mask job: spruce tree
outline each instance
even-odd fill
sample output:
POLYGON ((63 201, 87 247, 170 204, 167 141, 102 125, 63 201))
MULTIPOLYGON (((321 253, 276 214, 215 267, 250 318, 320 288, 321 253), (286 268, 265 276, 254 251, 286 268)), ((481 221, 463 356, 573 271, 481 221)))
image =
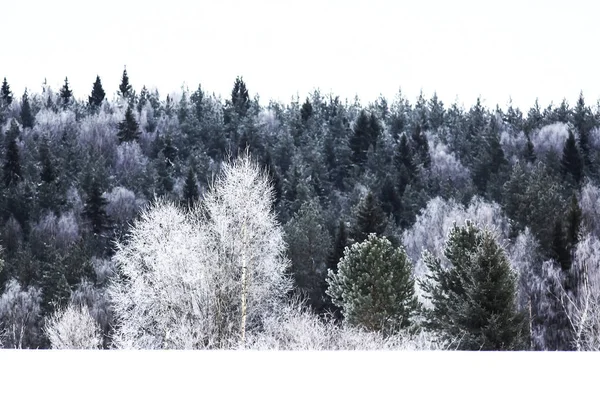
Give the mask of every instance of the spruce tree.
POLYGON ((34 116, 33 118, 31 107, 28 96, 27 89, 25 89, 22 99, 21 110, 20 115, 23 128, 32 128, 34 124, 34 116))
POLYGON ((374 234, 370 234, 366 240, 345 249, 343 258, 339 262, 337 272, 330 270, 328 274, 327 282, 329 286, 327 293, 332 299, 334 304, 342 309, 343 317, 348 324, 361 327, 370 331, 381 331, 385 333, 392 333, 411 324, 418 306, 412 274, 412 265, 403 247, 395 248, 388 239, 378 237, 374 234))
POLYGON ((141 90, 137 106, 137 109, 138 113, 141 113, 143 108, 145 105, 149 100, 149 93, 145 85, 144 85, 141 90))
POLYGON ((579 234, 581 226, 582 218, 582 211, 579 205, 577 197, 574 193, 571 198, 571 202, 567 213, 566 224, 566 237, 567 243, 571 250, 574 249, 579 240, 579 234))
POLYGON ((1 89, 0 90, 0 95, 2 100, 6 105, 10 105, 12 103, 13 97, 10 87, 7 81, 6 77, 4 77, 4 78, 1 89))
POLYGON ((100 234, 109 227, 109 220, 105 210, 108 201, 104 197, 99 183, 96 179, 92 179, 91 186, 84 207, 83 213, 84 215, 90 223, 92 231, 96 236, 100 234))
POLYGON ((585 104, 585 100, 581 91, 577 103, 577 104, 572 114, 572 121, 578 133, 579 143, 579 148, 581 152, 581 157, 584 170, 585 169, 590 166, 591 161, 590 158, 590 132, 593 127, 593 123, 592 119, 591 110, 585 104))
POLYGON ((405 134, 401 134, 400 141, 397 147, 394 162, 398 175, 398 180, 397 184, 398 192, 400 196, 404 193, 405 187, 413 182, 417 175, 417 169, 412 152, 409 146, 408 140, 405 134))
POLYGON ((63 86, 60 91, 60 96, 62 100, 63 109, 64 108, 68 106, 71 100, 73 95, 72 91, 69 87, 68 79, 69 78, 65 77, 65 82, 63 86))
POLYGON ((355 165, 362 166, 367 158, 367 153, 372 137, 370 120, 365 110, 362 109, 355 123, 352 136, 350 137, 349 144, 352 154, 351 160, 355 165))
POLYGON ((516 276, 502 247, 498 245, 492 231, 479 229, 468 220, 465 226, 453 226, 444 247, 444 255, 451 265, 447 267, 442 265, 441 261, 428 252, 424 252, 424 261, 429 270, 427 277, 421 284, 427 296, 433 307, 425 312, 427 327, 439 333, 443 338, 455 341, 460 350, 516 350, 526 348, 528 344, 525 317, 516 310, 516 276))
POLYGON ((7 144, 6 147, 6 159, 3 168, 3 173, 4 183, 6 187, 10 187, 14 186, 22 179, 21 170, 21 166, 19 150, 17 143, 17 138, 20 133, 19 129, 15 121, 13 120, 10 128, 6 135, 7 144))
POLYGON ((352 238, 357 242, 361 242, 367 238, 370 233, 381 235, 383 234, 387 225, 387 219, 378 201, 371 191, 370 191, 360 204, 356 216, 356 222, 352 234, 352 238))
POLYGON ((137 141, 141 134, 139 131, 139 127, 132 110, 130 105, 126 111, 124 120, 117 125, 119 130, 117 134, 120 143, 126 142, 137 141))
POLYGON ((305 102, 302 106, 300 111, 301 113, 301 119, 303 123, 305 123, 309 120, 313 113, 313 108, 308 97, 307 97, 305 102))
POLYGON ((89 107, 96 108, 100 107, 105 98, 105 92, 103 89, 100 78, 101 77, 97 76, 96 80, 95 80, 91 94, 88 98, 89 107))
POLYGON ((119 95, 125 99, 129 99, 132 93, 132 88, 130 84, 129 83, 129 79, 127 73, 126 66, 123 71, 122 79, 120 84, 119 87, 119 92, 118 90, 119 95))
POLYGON ((525 151, 524 157, 526 161, 530 163, 534 163, 536 161, 536 157, 534 149, 534 146, 529 137, 527 137, 527 141, 525 151))
POLYGON ((38 197, 41 210, 42 209, 52 209, 58 207, 56 196, 57 185, 58 181, 57 180, 58 176, 50 151, 50 149, 47 137, 44 137, 40 146, 39 153, 41 166, 40 177, 41 183, 38 188, 38 197))
POLYGON ((187 206, 191 207, 195 205, 199 198, 199 192, 197 184, 197 179, 192 165, 189 166, 183 190, 183 196, 184 202, 187 206))
POLYGON ((249 93, 247 89, 246 85, 242 77, 238 76, 235 81, 231 96, 231 103, 234 109, 239 116, 245 116, 250 107, 250 100, 249 93))
POLYGON ((563 271, 569 270, 571 266, 571 258, 569 248, 561 219, 557 217, 554 224, 553 233, 553 238, 551 246, 553 259, 560 265, 563 271))
POLYGON ((577 148, 576 141, 573 132, 569 130, 569 135, 565 142, 561 164, 562 164, 563 173, 571 176, 576 184, 580 183, 583 177, 583 163, 578 149, 577 148))

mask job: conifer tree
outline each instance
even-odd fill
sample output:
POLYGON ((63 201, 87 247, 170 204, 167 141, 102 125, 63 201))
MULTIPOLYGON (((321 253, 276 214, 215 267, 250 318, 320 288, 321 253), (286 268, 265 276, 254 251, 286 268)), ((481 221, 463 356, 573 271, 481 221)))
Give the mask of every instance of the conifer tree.
POLYGON ((426 326, 441 334, 444 339, 455 340, 460 350, 512 350, 525 349, 528 343, 525 317, 516 310, 516 276, 502 247, 498 245, 492 231, 479 229, 468 220, 466 225, 461 227, 454 225, 444 246, 444 255, 451 265, 447 267, 442 266, 441 261, 428 252, 424 252, 424 261, 430 272, 422 283, 427 298, 431 300, 432 309, 426 311, 426 326))
POLYGON ((199 192, 197 184, 197 179, 192 165, 189 165, 188 171, 185 182, 183 190, 183 195, 184 203, 190 207, 194 206, 197 202, 199 198, 199 192))
POLYGON ((309 120, 313 113, 313 108, 308 97, 307 97, 305 102, 302 106, 300 111, 301 113, 301 119, 303 123, 305 123, 309 120))
POLYGON ((582 211, 579 205, 577 197, 574 193, 571 198, 571 202, 567 213, 566 230, 567 228, 566 237, 567 243, 571 250, 573 250, 577 244, 579 240, 579 235, 582 219, 582 211))
POLYGON ((406 186, 412 183, 416 177, 417 173, 417 170, 410 147, 409 148, 408 140, 405 134, 402 134, 401 138, 396 150, 394 161, 398 174, 398 183, 397 181, 398 193, 401 196, 404 192, 406 186))
POLYGON ((584 170, 588 168, 591 162, 590 157, 590 132, 593 127, 593 123, 591 111, 585 104, 585 100, 581 91, 576 106, 573 111, 572 116, 573 123, 578 133, 579 143, 579 148, 581 153, 581 157, 584 170))
POLYGON ((368 151, 372 138, 370 119, 365 110, 362 109, 356 121, 353 129, 353 133, 349 141, 349 145, 352 151, 352 162, 356 165, 362 166, 366 160, 368 151))
POLYGON ((561 267, 563 271, 569 270, 571 266, 571 258, 562 222, 560 218, 556 218, 554 225, 553 232, 552 248, 553 258, 561 267))
POLYGON ((130 84, 129 83, 129 79, 127 73, 126 66, 123 71, 122 79, 120 84, 119 86, 119 90, 118 92, 121 97, 125 99, 129 99, 132 93, 132 88, 130 84))
POLYGON ((525 150, 525 154, 524 156, 526 161, 530 163, 534 163, 536 161, 536 157, 534 149, 534 146, 529 137, 527 137, 527 141, 525 150))
POLYGON ((561 164, 564 173, 571 176, 576 184, 580 183, 583 177, 583 163, 578 149, 577 148, 576 141, 573 132, 569 130, 569 135, 565 142, 561 164))
POLYGON ((47 137, 43 137, 39 152, 41 167, 40 175, 41 183, 38 190, 38 196, 41 209, 52 209, 59 205, 56 196, 57 182, 58 175, 51 156, 50 149, 47 137))
POLYGON ((16 185, 16 183, 22 179, 21 170, 21 166, 19 150, 17 143, 17 138, 20 133, 18 126, 14 120, 13 120, 10 128, 6 135, 7 144, 6 149, 6 159, 3 168, 3 174, 4 182, 6 187, 11 187, 16 185))
POLYGON ((350 247, 345 249, 343 258, 339 262, 337 272, 329 271, 327 281, 329 285, 327 293, 332 299, 334 304, 341 308, 345 321, 351 325, 362 327, 370 331, 381 331, 385 333, 392 333, 398 330, 409 326, 418 308, 418 304, 415 294, 415 287, 412 275, 412 265, 403 247, 395 248, 388 239, 378 237, 374 234, 370 234, 366 240, 354 244, 350 247))
POLYGON ((97 108, 101 105, 105 98, 105 92, 103 89, 100 78, 101 77, 97 76, 96 80, 95 80, 91 94, 88 98, 88 104, 93 108, 97 108))
POLYGON ((106 210, 107 201, 104 197, 99 183, 96 179, 92 179, 90 190, 87 196, 87 200, 84 206, 84 216, 89 220, 93 234, 100 234, 109 227, 108 225, 109 221, 105 210, 106 210))
POLYGON ((361 242, 367 238, 370 233, 374 233, 381 236, 384 232, 387 225, 387 219, 379 203, 371 191, 370 191, 360 204, 356 216, 356 222, 352 234, 352 238, 357 242, 361 242))
POLYGON ((10 87, 7 81, 6 77, 4 77, 4 78, 1 89, 0 90, 0 95, 2 100, 6 105, 10 105, 12 103, 13 97, 10 87))
POLYGON ((129 105, 126 111, 124 120, 119 123, 118 128, 119 130, 117 134, 120 143, 126 142, 137 141, 141 134, 139 131, 139 127, 132 110, 129 105))
POLYGON ((144 85, 141 90, 137 106, 137 109, 138 113, 141 113, 143 108, 145 105, 149 100, 149 93, 145 85, 144 85))
POLYGON ((444 106, 443 102, 438 99, 436 91, 433 95, 429 103, 429 124, 432 130, 436 130, 444 124, 445 114, 444 106))
POLYGON ((231 103, 233 107, 237 114, 241 116, 245 116, 250 107, 250 102, 249 93, 247 89, 246 85, 242 77, 238 76, 235 81, 231 96, 231 103))
POLYGON ((191 102, 193 106, 194 114, 197 120, 201 122, 203 119, 203 111, 204 103, 203 105, 204 97, 204 93, 200 84, 199 84, 197 89, 190 97, 191 102))
POLYGON ((60 96, 62 100, 62 102, 63 108, 67 107, 71 101, 73 95, 72 91, 69 87, 68 78, 66 77, 64 82, 65 82, 63 86, 60 91, 60 96))
POLYGON ((26 88, 22 98, 21 110, 20 115, 23 128, 32 128, 34 124, 34 118, 32 114, 31 106, 29 100, 27 90, 26 88))
POLYGON ((328 270, 332 270, 335 274, 338 268, 338 264, 344 253, 344 250, 348 244, 348 236, 346 227, 346 223, 340 218, 338 225, 331 253, 329 255, 327 264, 328 270))

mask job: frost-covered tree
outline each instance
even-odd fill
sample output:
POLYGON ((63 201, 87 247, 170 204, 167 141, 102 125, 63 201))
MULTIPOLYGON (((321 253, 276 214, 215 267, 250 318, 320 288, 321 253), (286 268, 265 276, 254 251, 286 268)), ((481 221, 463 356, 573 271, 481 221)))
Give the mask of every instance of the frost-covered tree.
POLYGON ((4 104, 9 105, 12 103, 13 97, 12 92, 6 78, 5 76, 0 90, 0 97, 4 104))
POLYGON ((4 292, 0 297, 0 340, 4 348, 37 348, 40 344, 41 331, 40 327, 42 294, 40 289, 33 286, 28 287, 26 290, 15 280, 11 279, 6 285, 4 292))
POLYGON ((26 88, 22 98, 20 115, 23 128, 32 128, 35 120, 32 111, 28 93, 26 88))
POLYGON ((6 136, 7 143, 6 148, 5 162, 3 168, 3 173, 4 183, 6 187, 11 187, 17 184, 22 179, 21 164, 21 159, 17 139, 20 133, 20 131, 14 119, 11 124, 11 127, 6 136))
POLYGON ((70 304, 63 310, 58 310, 46 320, 45 332, 49 340, 52 349, 75 349, 88 350, 99 349, 102 343, 102 336, 100 328, 96 321, 92 317, 87 307, 70 304))
POLYGON ((65 79, 64 84, 62 87, 60 91, 60 96, 62 100, 62 104, 63 108, 66 108, 70 103, 73 97, 73 93, 69 86, 68 78, 66 76, 65 79))
POLYGON ((120 143, 127 142, 131 142, 139 140, 141 134, 139 130, 139 125, 134 116, 131 106, 128 106, 126 111, 124 120, 119 123, 118 126, 119 130, 117 134, 120 143))
POLYGON ((468 220, 465 226, 455 226, 450 232, 444 248, 444 256, 450 265, 443 265, 441 260, 426 252, 424 257, 430 273, 421 285, 433 305, 432 309, 426 310, 427 326, 450 340, 458 340, 460 349, 471 350, 509 350, 522 349, 528 346, 526 322, 523 314, 517 311, 516 275, 511 266, 503 248, 499 246, 492 232, 486 229, 480 230, 468 220))
POLYGON ((374 233, 381 236, 385 231, 387 220, 385 215, 377 199, 372 192, 369 192, 360 203, 356 213, 355 224, 352 230, 352 238, 357 242, 361 242, 367 238, 370 233, 374 233))
POLYGON ((132 88, 130 84, 129 83, 129 77, 128 77, 126 68, 124 68, 120 85, 119 86, 119 92, 118 90, 119 95, 125 99, 127 99, 131 96, 132 88))
POLYGON ((412 277, 412 265, 403 248, 396 248, 385 238, 379 238, 374 234, 370 234, 364 242, 356 243, 344 251, 344 257, 339 261, 337 274, 330 270, 327 280, 329 286, 327 293, 333 299, 333 303, 342 309, 342 313, 346 322, 352 325, 360 326, 370 331, 377 331, 392 332, 410 325, 417 309, 418 305, 415 293, 415 283, 412 277))

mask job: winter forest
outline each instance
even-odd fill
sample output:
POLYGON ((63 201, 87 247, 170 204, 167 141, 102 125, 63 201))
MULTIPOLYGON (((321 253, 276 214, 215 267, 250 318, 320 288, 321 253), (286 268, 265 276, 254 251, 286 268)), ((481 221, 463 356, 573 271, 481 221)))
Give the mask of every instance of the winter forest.
POLYGON ((370 105, 316 92, 285 104, 273 101, 263 106, 242 77, 235 78, 231 94, 224 99, 199 87, 164 96, 144 86, 136 93, 125 69, 118 88, 103 88, 100 76, 90 80, 90 93, 73 93, 67 77, 60 89, 44 84, 38 92, 13 93, 5 77, 0 90, 0 162, 2 166, 0 186, 0 341, 2 348, 109 349, 445 350, 600 350, 600 102, 590 107, 581 93, 574 104, 533 105, 526 111, 513 106, 488 108, 478 99, 474 105, 444 104, 436 96, 407 99, 400 90, 394 99, 379 98, 370 105))

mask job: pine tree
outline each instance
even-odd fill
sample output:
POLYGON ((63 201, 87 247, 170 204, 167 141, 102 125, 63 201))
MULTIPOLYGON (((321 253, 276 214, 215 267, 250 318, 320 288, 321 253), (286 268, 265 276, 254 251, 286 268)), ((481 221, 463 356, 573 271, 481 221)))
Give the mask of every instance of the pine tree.
POLYGON ((95 80, 91 94, 88 98, 88 103, 90 107, 95 108, 100 107, 105 98, 105 92, 103 89, 100 78, 101 77, 97 76, 96 80, 95 80))
POLYGON ((580 183, 583 177, 583 163, 578 149, 577 148, 576 141, 572 131, 569 131, 569 135, 565 142, 562 159, 562 167, 564 175, 570 175, 573 179, 576 184, 580 183))
POLYGON ((352 151, 352 162, 356 165, 362 166, 366 160, 368 151, 372 138, 370 119, 365 110, 362 109, 356 121, 353 129, 353 133, 349 141, 349 145, 352 151))
POLYGON ((20 133, 20 131, 15 121, 13 120, 10 128, 6 135, 7 144, 6 149, 6 158, 3 170, 3 175, 5 186, 10 187, 14 186, 22 179, 21 170, 21 165, 18 145, 17 144, 17 138, 20 133))
POLYGON ((139 131, 139 127, 132 110, 130 105, 126 111, 124 120, 117 125, 119 130, 117 134, 120 143, 133 141, 137 141, 141 134, 139 131))
POLYGON ((143 108, 145 105, 149 100, 149 93, 145 85, 144 85, 141 90, 137 106, 137 109, 138 113, 141 113, 143 108))
POLYGON ((374 234, 370 234, 366 240, 345 249, 343 258, 339 261, 337 273, 329 270, 327 281, 329 285, 327 293, 332 299, 334 304, 341 308, 345 320, 348 324, 361 327, 371 331, 382 331, 386 333, 392 333, 411 324, 418 307, 412 275, 412 265, 403 247, 395 248, 388 239, 378 237, 374 234))
POLYGON ((398 174, 398 180, 397 184, 398 192, 400 196, 404 193, 406 186, 412 183, 416 177, 417 173, 417 169, 413 157, 411 149, 410 149, 406 135, 402 134, 401 138, 396 150, 394 161, 398 174))
POLYGON ((373 193, 370 191, 360 204, 358 210, 356 217, 356 222, 352 234, 352 238, 357 242, 361 242, 367 238, 370 233, 381 235, 383 234, 387 225, 387 220, 385 215, 373 193))
POLYGON ((429 103, 429 124, 432 130, 436 130, 444 124, 445 114, 444 106, 443 102, 438 99, 436 91, 433 96, 429 103))
POLYGON ((183 190, 183 196, 184 202, 187 206, 191 207, 195 205, 199 198, 199 190, 198 190, 196 174, 195 174, 193 166, 189 166, 183 190))
POLYGON ((107 202, 102 193, 99 182, 95 179, 93 179, 87 198, 87 200, 85 204, 83 213, 90 223, 93 234, 100 234, 109 227, 109 220, 105 210, 106 208, 107 202))
POLYGON ((514 350, 526 348, 528 342, 524 315, 516 310, 516 276, 502 247, 498 245, 492 232, 475 227, 471 222, 467 221, 466 225, 461 227, 454 225, 444 246, 444 255, 452 266, 446 267, 442 266, 441 261, 426 251, 423 259, 430 272, 422 283, 427 298, 431 300, 432 309, 425 312, 427 327, 441 334, 444 339, 455 340, 460 350, 514 350))
POLYGON ((121 97, 128 100, 132 93, 132 88, 130 84, 129 83, 129 79, 127 73, 126 66, 123 71, 122 79, 120 84, 119 86, 119 90, 118 92, 121 97))
POLYGON ((60 96, 62 100, 63 108, 67 107, 71 101, 73 95, 72 91, 69 87, 68 78, 66 77, 64 82, 65 82, 63 86, 60 91, 60 96))
POLYGON ((58 175, 51 156, 50 149, 47 137, 44 137, 40 146, 39 152, 41 167, 40 175, 41 183, 38 189, 38 197, 41 210, 42 209, 50 209, 55 208, 59 205, 56 196, 57 182, 58 175))
POLYGON ((557 218, 554 225, 553 233, 552 248, 553 258, 561 267, 563 271, 569 270, 571 266, 571 258, 561 219, 557 218))
POLYGON ((4 78, 1 89, 0 90, 0 95, 3 101, 6 105, 10 105, 12 103, 13 97, 10 87, 7 81, 6 77, 4 77, 4 78))
POLYGON ((199 84, 197 89, 190 97, 191 103, 192 101, 195 116, 198 121, 203 121, 204 108, 203 110, 204 104, 204 93, 200 84, 199 84))
POLYGON ((21 111, 20 115, 23 128, 32 128, 34 124, 34 119, 31 108, 28 96, 27 90, 26 88, 22 98, 21 111))
POLYGON ((534 163, 536 160, 536 155, 534 150, 534 146, 529 137, 527 137, 527 141, 526 146, 525 153, 524 157, 526 161, 530 163, 534 163))
POLYGON ((302 106, 300 111, 301 113, 301 119, 303 123, 307 123, 308 119, 309 120, 313 113, 313 108, 310 102, 308 97, 307 97, 305 102, 302 106))
POLYGON ((250 100, 248 91, 242 77, 238 76, 235 81, 231 96, 231 103, 233 107, 237 114, 241 116, 245 116, 250 107, 250 100))
POLYGON ((590 157, 590 132, 593 127, 593 123, 592 119, 591 110, 585 104, 585 102, 582 91, 580 93, 577 104, 573 111, 572 118, 574 126, 578 133, 579 143, 579 148, 581 152, 581 159, 584 171, 588 166, 589 168, 591 162, 590 157))

